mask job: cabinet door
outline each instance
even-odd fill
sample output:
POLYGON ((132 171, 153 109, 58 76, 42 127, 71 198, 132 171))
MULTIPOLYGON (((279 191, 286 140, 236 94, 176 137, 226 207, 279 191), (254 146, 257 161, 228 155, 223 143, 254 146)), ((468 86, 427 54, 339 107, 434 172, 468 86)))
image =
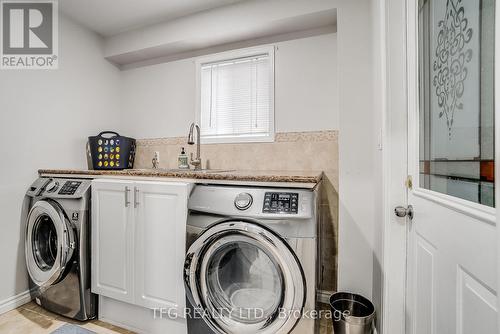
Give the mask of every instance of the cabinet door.
POLYGON ((135 184, 136 210, 135 242, 136 246, 135 260, 136 266, 136 304, 146 307, 184 308, 185 304, 185 296, 183 280, 183 266, 185 251, 185 242, 187 211, 187 202, 190 185, 185 183, 143 182, 135 184))
POLYGON ((109 180, 93 180, 92 185, 92 223, 91 227, 92 235, 92 277, 91 281, 92 292, 108 297, 127 302, 134 302, 133 283, 133 217, 133 182, 109 180))

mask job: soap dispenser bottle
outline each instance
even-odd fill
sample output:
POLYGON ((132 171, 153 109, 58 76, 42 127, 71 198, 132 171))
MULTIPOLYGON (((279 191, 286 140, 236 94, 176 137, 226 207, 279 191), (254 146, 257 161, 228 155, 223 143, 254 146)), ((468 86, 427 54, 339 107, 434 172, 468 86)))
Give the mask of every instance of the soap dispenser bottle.
POLYGON ((181 150, 181 152, 178 157, 178 168, 181 169, 188 169, 190 168, 187 154, 186 153, 184 147, 182 147, 181 150))

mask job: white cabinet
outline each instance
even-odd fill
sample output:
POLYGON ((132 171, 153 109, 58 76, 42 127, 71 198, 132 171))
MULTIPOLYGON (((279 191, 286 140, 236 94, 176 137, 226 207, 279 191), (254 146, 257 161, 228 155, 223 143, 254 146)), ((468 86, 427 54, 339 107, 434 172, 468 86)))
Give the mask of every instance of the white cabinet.
POLYGON ((128 302, 134 302, 133 287, 133 250, 131 246, 133 245, 134 211, 130 201, 134 183, 121 181, 119 182, 93 181, 92 188, 92 222, 91 226, 92 240, 92 255, 91 260, 92 280, 92 292, 128 302))
POLYGON ((136 195, 138 199, 136 212, 135 241, 135 264, 136 276, 135 290, 136 302, 145 307, 183 307, 185 303, 185 298, 183 278, 183 267, 185 251, 185 244, 188 190, 186 184, 152 183, 144 183, 137 187, 136 195))
POLYGON ((182 309, 186 303, 183 285, 183 262, 185 250, 185 230, 187 215, 187 201, 190 187, 188 183, 170 182, 140 182, 117 180, 94 180, 92 186, 92 291, 97 294, 148 308, 162 307, 182 309))

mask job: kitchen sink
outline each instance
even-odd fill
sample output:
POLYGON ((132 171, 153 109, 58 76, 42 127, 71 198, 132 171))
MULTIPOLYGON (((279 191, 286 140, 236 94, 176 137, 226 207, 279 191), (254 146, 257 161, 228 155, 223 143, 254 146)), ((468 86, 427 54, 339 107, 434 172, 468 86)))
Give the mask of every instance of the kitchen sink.
POLYGON ((151 168, 152 169, 132 169, 131 171, 150 172, 154 172, 175 173, 191 173, 202 174, 230 172, 235 170, 214 169, 202 169, 198 170, 190 169, 175 169, 159 168, 155 169, 151 168))

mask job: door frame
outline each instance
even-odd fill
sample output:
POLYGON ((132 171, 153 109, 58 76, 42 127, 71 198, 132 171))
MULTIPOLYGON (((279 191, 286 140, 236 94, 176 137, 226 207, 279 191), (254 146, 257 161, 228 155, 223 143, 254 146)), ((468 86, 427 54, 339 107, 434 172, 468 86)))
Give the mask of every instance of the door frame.
MULTIPOLYGON (((418 138, 415 121, 418 121, 417 50, 418 46, 417 33, 416 4, 417 0, 386 0, 385 13, 386 17, 385 36, 386 67, 385 72, 386 80, 386 105, 383 123, 384 147, 383 157, 384 171, 384 202, 383 261, 384 267, 382 320, 383 318, 383 333, 406 333, 406 289, 408 226, 405 218, 396 218, 393 212, 395 205, 408 205, 407 190, 405 184, 406 176, 414 174, 416 163, 410 156, 410 149, 418 138)), ((491 222, 500 221, 500 206, 490 210, 480 205, 449 196, 418 189, 418 195, 435 201, 450 208, 472 216, 477 219, 486 220, 491 222)), ((495 13, 495 64, 500 64, 500 4, 496 4, 495 13)), ((500 158, 500 110, 499 103, 495 103, 495 162, 500 158)), ((500 96, 500 66, 495 66, 495 96, 500 96)), ((498 264, 497 271, 500 278, 500 229, 497 227, 498 264)), ((498 203, 500 192, 500 184, 498 176, 495 180, 495 202, 498 203)), ((500 176, 500 163, 495 166, 495 174, 500 176)), ((500 309, 500 293, 498 293, 498 304, 500 309)), ((500 279, 497 284, 500 292, 500 279)), ((500 327, 500 311, 498 321, 500 327)), ((414 184, 419 179, 414 178, 414 184)))
POLYGON ((407 206, 407 192, 405 181, 408 174, 407 155, 407 126, 408 122, 407 73, 407 27, 407 2, 413 0, 385 0, 385 50, 385 101, 383 120, 383 189, 384 193, 383 236, 383 256, 382 317, 381 332, 389 334, 405 333, 406 271, 407 229, 405 218, 397 218, 394 214, 394 207, 400 205, 407 206))
MULTIPOLYGON (((498 163, 500 156, 500 103, 495 103, 495 162, 496 160, 495 169, 495 193, 496 213, 497 221, 500 222, 500 205, 498 205, 498 201, 500 198, 500 181, 498 176, 500 176, 500 163, 498 163)), ((495 96, 500 96, 500 21, 500 3, 496 3, 495 10, 495 74, 494 78, 495 86, 495 96)), ((497 257, 497 309, 500 310, 500 227, 497 223, 497 246, 498 250, 497 257)), ((500 312, 498 312, 498 328, 500 328, 500 312)))

